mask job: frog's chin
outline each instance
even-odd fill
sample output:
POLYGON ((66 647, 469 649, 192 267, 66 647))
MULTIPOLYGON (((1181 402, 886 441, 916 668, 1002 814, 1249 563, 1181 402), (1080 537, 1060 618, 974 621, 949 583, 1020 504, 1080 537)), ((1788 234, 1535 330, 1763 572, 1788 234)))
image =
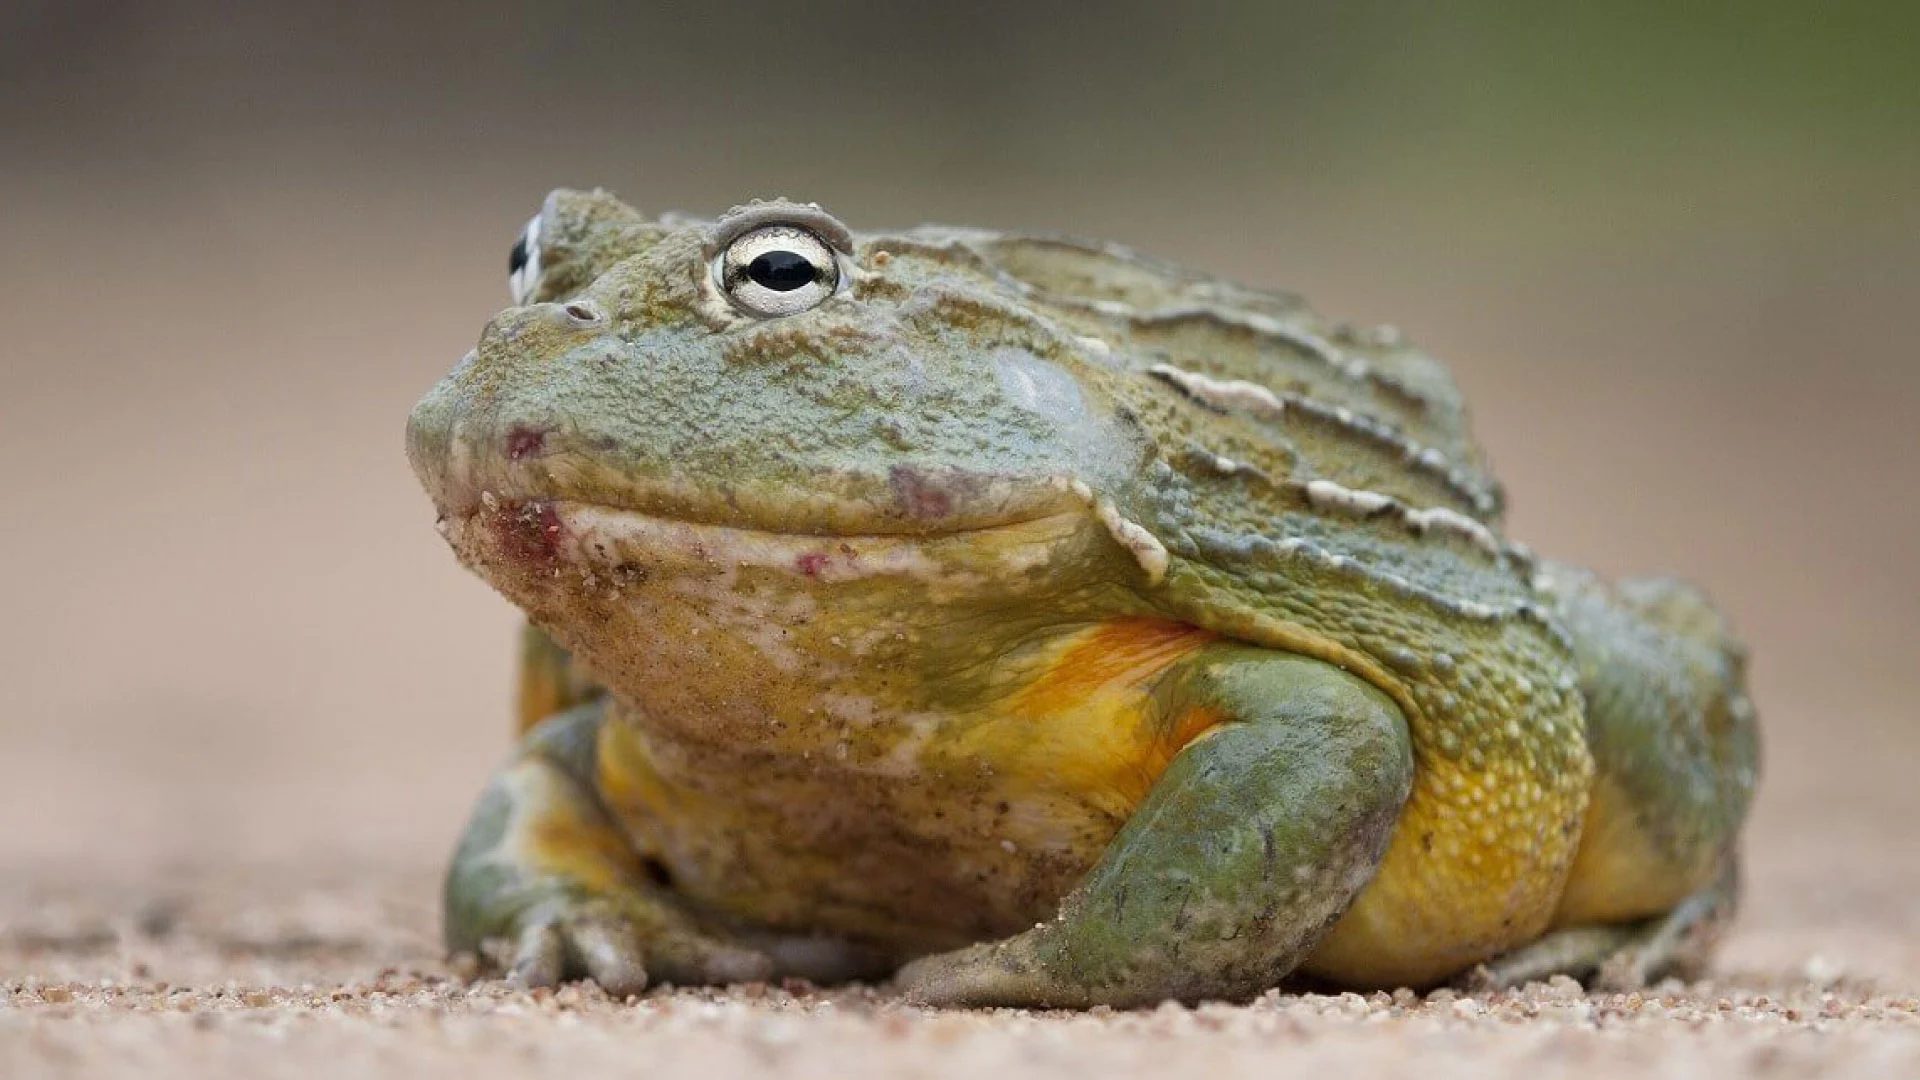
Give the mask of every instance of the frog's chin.
POLYGON ((1082 542, 1098 522, 1083 504, 1066 506, 1023 519, 931 534, 827 534, 788 532, 687 520, 590 502, 551 499, 505 500, 489 496, 469 513, 442 517, 439 528, 462 560, 517 601, 532 599, 517 594, 530 589, 539 594, 588 582, 619 588, 622 582, 721 572, 760 571, 807 580, 826 587, 877 578, 910 579, 929 584, 1018 576, 1055 557, 1063 546, 1082 542))

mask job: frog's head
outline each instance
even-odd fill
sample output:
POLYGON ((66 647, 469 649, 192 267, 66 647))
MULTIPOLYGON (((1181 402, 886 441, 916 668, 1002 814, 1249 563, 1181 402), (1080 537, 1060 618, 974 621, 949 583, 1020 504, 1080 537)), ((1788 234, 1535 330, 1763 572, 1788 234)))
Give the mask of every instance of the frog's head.
POLYGON ((469 562, 512 595, 497 553, 519 553, 533 562, 568 558, 570 535, 587 517, 603 528, 612 513, 651 523, 723 528, 763 537, 932 541, 1068 515, 1094 521, 1149 453, 1136 423, 1105 391, 1114 376, 1102 341, 1076 335, 1015 281, 970 254, 958 231, 920 230, 894 237, 858 237, 817 206, 781 201, 752 203, 712 221, 650 220, 604 193, 554 192, 513 250, 510 267, 516 303, 487 324, 476 347, 413 409, 408 428, 409 457, 451 535, 496 532, 484 556, 454 537, 469 562))

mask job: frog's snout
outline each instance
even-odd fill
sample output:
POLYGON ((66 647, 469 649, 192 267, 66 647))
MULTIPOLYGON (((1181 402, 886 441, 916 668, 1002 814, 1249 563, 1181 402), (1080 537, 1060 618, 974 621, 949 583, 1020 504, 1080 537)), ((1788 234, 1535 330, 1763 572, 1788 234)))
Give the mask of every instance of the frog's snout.
POLYGON ((447 511, 448 482, 452 455, 452 443, 456 414, 456 396, 448 391, 452 379, 474 363, 474 353, 469 351, 454 368, 454 374, 444 378, 424 395, 411 411, 406 424, 406 444, 408 460, 416 476, 444 515, 447 511))

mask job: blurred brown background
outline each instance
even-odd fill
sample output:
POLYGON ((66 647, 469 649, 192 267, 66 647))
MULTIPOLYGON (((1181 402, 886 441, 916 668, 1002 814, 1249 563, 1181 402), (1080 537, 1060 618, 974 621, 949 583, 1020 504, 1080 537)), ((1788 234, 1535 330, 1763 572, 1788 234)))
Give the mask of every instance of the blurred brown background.
POLYGON ((608 185, 644 209, 712 213, 754 195, 814 198, 860 228, 934 220, 1098 235, 1309 298, 1330 315, 1398 323, 1454 366, 1512 498, 1511 532, 1542 550, 1618 573, 1675 568, 1705 583, 1749 636, 1770 754, 1755 830, 1744 962, 1792 964, 1814 952, 1863 969, 1920 972, 1920 847, 1908 825, 1919 813, 1920 488, 1911 470, 1920 439, 1920 5, 1567 5, 1486 13, 1467 5, 858 5, 852 4, 588 5, 571 13, 493 4, 205 4, 10 0, 0 7, 0 597, 0 882, 54 873, 133 880, 155 868, 214 865, 354 877, 403 866, 410 911, 431 913, 430 884, 484 773, 507 750, 512 612, 445 552, 401 453, 404 414, 504 303, 507 248, 548 187, 608 185))

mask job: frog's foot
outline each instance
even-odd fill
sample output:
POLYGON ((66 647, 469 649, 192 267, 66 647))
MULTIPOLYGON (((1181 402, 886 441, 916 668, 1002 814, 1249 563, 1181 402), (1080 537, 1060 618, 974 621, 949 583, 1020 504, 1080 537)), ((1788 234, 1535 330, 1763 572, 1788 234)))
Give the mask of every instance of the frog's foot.
POLYGON ((1034 953, 1033 940, 1023 935, 1001 941, 987 942, 952 951, 923 956, 901 967, 893 979, 908 1000, 919 1004, 940 1005, 1041 1005, 1051 1007, 1084 1007, 1098 1003, 1094 988, 1057 978, 1034 953))
POLYGON ((1730 922, 1737 904, 1737 870, 1731 861, 1714 884, 1688 898, 1666 914, 1627 924, 1568 927, 1552 931, 1538 940, 1475 967, 1460 980, 1466 988, 1477 991, 1505 990, 1561 974, 1583 979, 1591 989, 1621 992, 1640 989, 1669 974, 1692 976, 1703 970, 1712 950, 1730 922))
POLYGON ((526 987, 552 986, 568 978, 590 978, 616 997, 641 991, 651 980, 687 984, 750 981, 770 977, 775 962, 765 953, 734 940, 723 929, 703 923, 652 875, 605 813, 588 782, 602 707, 595 703, 551 719, 530 732, 517 758, 493 778, 457 851, 446 884, 446 937, 450 949, 500 963, 513 983, 526 987))
POLYGON ((681 914, 641 893, 538 905, 515 918, 511 940, 495 938, 501 947, 481 950, 503 965, 508 981, 522 988, 548 987, 573 978, 591 979, 615 997, 641 992, 650 982, 697 984, 746 982, 766 979, 774 973, 772 958, 697 928, 681 914))
POLYGON ((1413 766, 1405 724, 1392 702, 1360 679, 1321 662, 1242 646, 1217 646, 1196 654, 1166 686, 1164 699, 1170 721, 1181 724, 1198 715, 1217 722, 1180 752, 1095 866, 1065 900, 1055 918, 1010 938, 916 959, 897 972, 896 983, 910 1000, 926 1004, 1052 1007, 1139 1006, 1170 1000, 1249 998, 1281 980, 1320 939, 1378 865, 1409 788, 1413 766))

